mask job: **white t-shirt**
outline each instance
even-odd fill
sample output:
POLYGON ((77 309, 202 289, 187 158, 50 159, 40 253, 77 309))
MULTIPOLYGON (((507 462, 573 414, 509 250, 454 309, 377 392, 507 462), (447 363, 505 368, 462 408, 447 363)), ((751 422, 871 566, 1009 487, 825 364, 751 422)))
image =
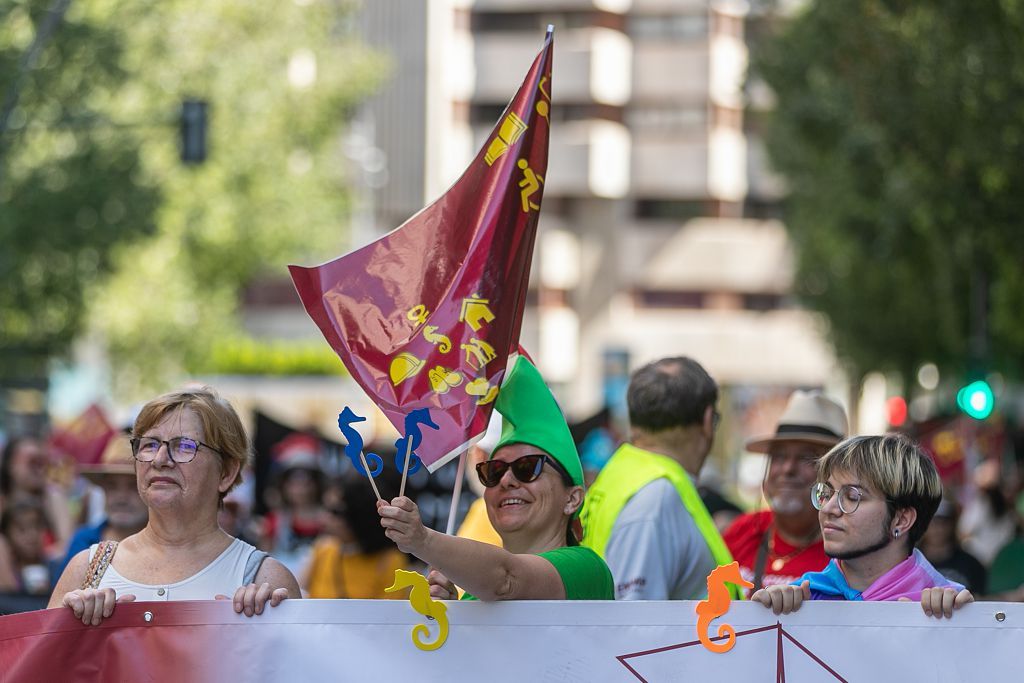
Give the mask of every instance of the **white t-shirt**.
MULTIPOLYGON (((218 593, 231 598, 236 590, 244 583, 246 569, 252 553, 261 553, 255 547, 236 538, 216 559, 192 576, 175 583, 156 585, 138 583, 127 579, 118 573, 112 564, 108 566, 99 584, 99 588, 113 587, 116 595, 131 594, 135 595, 137 601, 156 601, 213 600, 218 593)), ((91 545, 89 556, 91 562, 98 545, 91 545)))
POLYGON ((668 479, 660 478, 643 487, 628 501, 615 521, 604 555, 615 581, 615 600, 690 600, 707 598, 706 576, 716 567, 711 551, 672 483, 668 479))

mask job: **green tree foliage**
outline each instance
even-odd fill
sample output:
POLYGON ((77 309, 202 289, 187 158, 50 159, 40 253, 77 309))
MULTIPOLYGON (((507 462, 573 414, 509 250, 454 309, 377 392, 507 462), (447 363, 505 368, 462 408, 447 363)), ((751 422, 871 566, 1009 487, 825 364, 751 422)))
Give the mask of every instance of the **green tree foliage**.
POLYGON ((143 173, 164 192, 156 216, 154 236, 118 251, 116 273, 93 296, 92 321, 109 348, 121 397, 161 388, 184 373, 208 371, 224 354, 225 340, 244 340, 238 315, 240 292, 248 283, 263 277, 287 278, 286 263, 320 260, 346 245, 347 200, 341 142, 345 121, 354 104, 371 90, 383 68, 380 58, 360 45, 351 32, 351 8, 345 3, 321 1, 255 3, 244 0, 166 0, 160 3, 120 3, 120 21, 132 30, 125 34, 125 57, 133 74, 118 93, 116 108, 126 116, 141 117, 145 112, 174 110, 185 96, 209 101, 209 157, 205 163, 190 167, 180 164, 175 138, 159 130, 150 130, 141 149, 143 173))
POLYGON ((907 372, 928 359, 948 368, 963 369, 971 357, 971 279, 981 273, 989 288, 990 364, 1015 375, 1021 371, 1019 350, 1024 344, 1024 246, 1019 227, 1024 206, 1024 3, 1019 0, 846 0, 839 2, 818 0, 780 22, 752 56, 752 73, 768 82, 778 101, 768 117, 767 140, 773 164, 788 180, 787 222, 798 253, 797 291, 813 307, 827 315, 836 349, 856 370, 883 369, 907 372))
POLYGON ((36 60, 26 61, 53 2, 0 0, 0 96, 4 102, 6 129, 0 131, 0 307, 0 379, 31 379, 45 376, 49 357, 63 353, 82 326, 85 290, 111 270, 111 249, 153 231, 153 213, 160 198, 156 186, 141 174, 137 140, 132 131, 94 125, 96 112, 104 110, 126 76, 119 30, 96 15, 74 6, 55 25, 47 40, 40 40, 36 60))

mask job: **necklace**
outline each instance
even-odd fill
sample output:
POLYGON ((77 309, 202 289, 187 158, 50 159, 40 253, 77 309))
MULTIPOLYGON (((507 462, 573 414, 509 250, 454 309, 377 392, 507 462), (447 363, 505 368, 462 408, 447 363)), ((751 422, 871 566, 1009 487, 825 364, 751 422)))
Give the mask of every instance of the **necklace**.
POLYGON ((795 547, 793 551, 785 555, 778 555, 775 546, 775 539, 777 530, 773 529, 770 535, 769 550, 770 556, 774 558, 770 565, 773 572, 779 572, 785 565, 788 562, 817 542, 821 532, 816 533, 809 542, 801 546, 795 547))

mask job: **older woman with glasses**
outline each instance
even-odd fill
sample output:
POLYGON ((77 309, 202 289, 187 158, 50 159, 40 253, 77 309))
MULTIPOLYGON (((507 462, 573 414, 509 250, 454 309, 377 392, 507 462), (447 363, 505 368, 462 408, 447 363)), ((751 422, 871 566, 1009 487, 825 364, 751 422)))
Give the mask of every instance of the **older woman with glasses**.
POLYGON ((838 444, 818 462, 818 481, 811 489, 811 501, 818 511, 825 553, 831 560, 822 572, 808 572, 791 585, 775 585, 756 591, 750 598, 772 609, 777 614, 796 611, 806 599, 822 600, 919 601, 928 616, 951 617, 954 610, 974 600, 970 592, 943 577, 914 546, 924 533, 941 500, 942 488, 936 469, 928 455, 904 435, 854 437, 838 444))
POLYGON ((463 599, 479 599, 488 601, 529 599, 580 600, 614 599, 613 580, 606 563, 590 549, 581 546, 573 525, 584 499, 582 465, 563 416, 535 367, 520 356, 500 390, 495 407, 503 417, 503 432, 490 460, 477 464, 477 474, 486 489, 484 495, 489 519, 503 541, 502 548, 433 531, 424 526, 415 503, 402 496, 388 503, 378 502, 378 512, 387 535, 403 551, 416 556, 434 568, 430 574, 431 592, 435 598, 454 599, 458 596, 452 580, 468 592, 463 599))
POLYGON ((250 545, 225 533, 218 525, 218 509, 225 495, 242 481, 241 471, 249 456, 249 442, 240 420, 231 405, 207 388, 171 392, 146 403, 135 421, 131 442, 138 491, 150 514, 145 528, 119 542, 105 541, 79 553, 70 561, 53 592, 48 607, 67 607, 85 624, 97 625, 113 612, 116 602, 226 599, 231 595, 235 611, 249 616, 262 613, 268 600, 273 607, 285 599, 300 597, 298 584, 287 568, 250 545))

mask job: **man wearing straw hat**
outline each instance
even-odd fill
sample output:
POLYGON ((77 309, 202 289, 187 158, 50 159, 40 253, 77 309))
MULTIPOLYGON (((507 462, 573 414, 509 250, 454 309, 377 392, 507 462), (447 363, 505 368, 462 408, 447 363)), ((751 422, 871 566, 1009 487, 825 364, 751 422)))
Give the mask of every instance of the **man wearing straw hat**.
POLYGON ((136 482, 134 461, 128 437, 121 432, 111 439, 97 464, 80 467, 80 474, 92 483, 100 487, 104 493, 105 519, 98 525, 81 527, 72 538, 60 571, 78 552, 104 540, 120 541, 142 529, 148 521, 148 510, 139 495, 136 482))
POLYGON ((773 435, 756 438, 747 443, 747 451, 767 454, 768 458, 762 488, 769 509, 742 515, 725 531, 724 538, 735 559, 739 562, 743 577, 754 584, 752 592, 769 585, 790 583, 806 572, 822 570, 828 562, 823 546, 817 512, 811 503, 810 490, 816 480, 816 462, 832 447, 844 439, 847 432, 846 413, 839 404, 817 391, 810 392, 797 390, 791 395, 773 435))

